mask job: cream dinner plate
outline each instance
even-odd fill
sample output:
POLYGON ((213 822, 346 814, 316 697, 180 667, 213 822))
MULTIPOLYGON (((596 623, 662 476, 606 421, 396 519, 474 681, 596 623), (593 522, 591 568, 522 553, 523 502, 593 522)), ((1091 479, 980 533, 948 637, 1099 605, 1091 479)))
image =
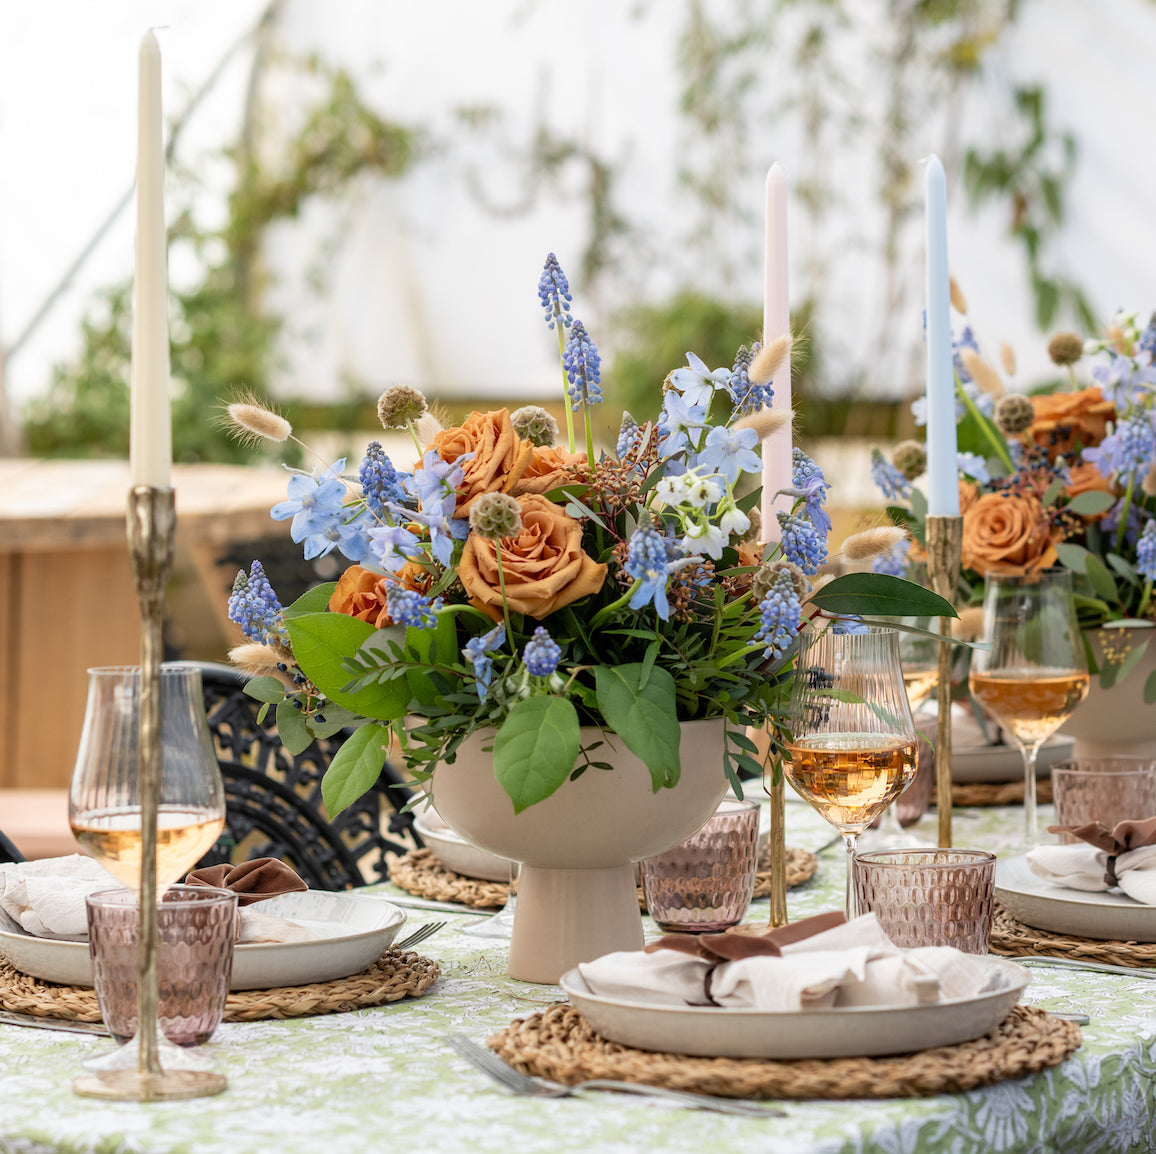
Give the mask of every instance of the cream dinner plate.
POLYGON ((1062 887, 1041 878, 1032 872, 1025 855, 997 860, 995 878, 995 895, 1011 916, 1021 923, 1039 929, 1102 940, 1156 942, 1156 907, 1143 904, 1122 893, 1081 891, 1062 887))
POLYGON ((451 829, 431 805, 414 814, 414 826, 425 845, 446 868, 464 877, 508 883, 510 879, 510 862, 505 858, 495 855, 472 844, 451 829))
POLYGON ((976 997, 919 1006, 897 1007, 864 1006, 793 1012, 771 1012, 691 1006, 654 1006, 592 994, 576 968, 564 974, 559 982, 571 1001, 603 1037, 621 1044, 647 1050, 710 1057, 789 1059, 860 1057, 913 1052, 978 1038, 999 1024, 1019 1000, 1031 977, 1025 968, 1009 960, 989 956, 979 960, 993 969, 998 983, 995 990, 976 997))
MULTIPOLYGON (((304 922, 319 935, 317 939, 301 942, 240 944, 235 949, 230 990, 264 989, 328 981, 358 973, 374 962, 395 939, 406 919, 404 911, 375 896, 310 890, 280 896, 255 904, 258 913, 304 922)), ((15 922, 0 910, 0 951, 18 971, 46 981, 89 987, 93 985, 88 943, 35 937, 21 930, 15 922)))
MULTIPOLYGON (((952 781, 960 784, 1003 783, 1023 780, 1023 761, 1018 745, 977 745, 956 747, 953 743, 952 756, 952 781)), ((1048 776, 1053 763, 1071 759, 1075 739, 1061 734, 1048 739, 1040 749, 1037 762, 1037 776, 1048 776)))

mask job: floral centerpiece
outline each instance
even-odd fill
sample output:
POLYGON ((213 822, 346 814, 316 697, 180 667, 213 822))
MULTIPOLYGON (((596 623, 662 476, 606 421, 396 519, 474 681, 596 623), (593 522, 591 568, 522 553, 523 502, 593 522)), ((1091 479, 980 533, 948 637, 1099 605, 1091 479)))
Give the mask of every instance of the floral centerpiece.
MULTIPOLYGON (((1056 334, 1049 343, 1049 355, 1063 375, 1061 388, 1031 396, 1007 391, 992 359, 984 356, 970 327, 964 324, 955 345, 959 431, 959 490, 963 521, 961 599, 964 604, 981 600, 984 575, 990 572, 1030 574, 1058 564, 1075 574, 1077 610, 1088 646, 1089 667, 1107 689, 1125 679, 1143 658, 1149 641, 1133 642, 1156 624, 1153 584, 1156 577, 1156 316, 1144 323, 1136 314, 1118 314, 1103 337, 1087 340, 1070 332, 1056 334), (1087 383, 1080 382, 1077 365, 1094 360, 1087 383), (1092 635, 1103 640, 1094 649, 1092 635)), ((876 560, 875 567, 884 572, 905 572, 919 559, 927 504, 913 483, 926 468, 926 454, 921 442, 901 442, 889 460, 877 449, 873 452, 872 477, 890 500, 892 518, 910 530, 914 545, 876 560)), ((1156 671, 1144 686, 1144 702, 1156 702, 1156 671)), ((1003 350, 1004 372, 1014 372, 1014 359, 1003 350)))
MULTIPOLYGON (((789 339, 739 350, 733 366, 712 370, 693 354, 665 380, 659 420, 642 426, 625 414, 613 453, 595 454, 590 413, 602 400, 599 354, 581 321, 573 318, 567 277, 550 254, 537 287, 545 322, 557 335, 566 399, 565 443, 551 414, 539 407, 471 413, 459 426, 440 428, 416 389, 388 388, 377 406, 384 428, 412 433, 418 458, 410 470, 397 467, 375 441, 353 476, 341 461, 291 473, 287 499, 271 510, 312 558, 337 550, 351 563, 335 583, 314 588, 290 606, 281 606, 259 562, 237 576, 229 611, 250 641, 232 656, 254 673, 248 691, 275 709, 282 740, 293 749, 348 726, 354 728, 323 779, 326 805, 335 814, 371 787, 393 742, 419 782, 450 761, 473 733, 491 730, 493 771, 518 813, 548 798, 573 777, 610 768, 605 751, 620 742, 646 765, 655 793, 680 781, 679 724, 705 718, 726 719, 725 773, 740 793, 741 777, 763 771, 745 729, 777 719, 786 700, 795 637, 806 620, 825 619, 836 629, 860 628, 857 613, 953 613, 945 601, 893 575, 861 574, 817 580, 827 554, 826 478, 812 460, 795 448, 788 509, 778 513, 773 542, 759 526, 760 441, 791 415, 771 408, 774 375, 788 362, 789 339), (585 451, 576 447, 575 420, 585 417, 585 451), (597 726, 599 740, 583 745, 582 726, 597 726)), ((230 406, 231 421, 244 434, 283 439, 293 435, 287 423, 263 405, 244 402, 230 406)))

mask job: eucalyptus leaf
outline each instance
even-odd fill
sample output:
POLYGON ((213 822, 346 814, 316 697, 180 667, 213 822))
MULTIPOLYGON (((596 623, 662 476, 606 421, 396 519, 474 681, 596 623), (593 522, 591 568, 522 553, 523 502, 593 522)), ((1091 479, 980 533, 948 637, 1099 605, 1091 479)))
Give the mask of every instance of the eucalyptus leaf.
POLYGON ((1058 498, 1066 492, 1066 487, 1063 481, 1057 479, 1050 484, 1046 490, 1041 500, 1041 504, 1045 506, 1049 506, 1054 504, 1058 498))
POLYGON ((291 699, 286 699, 276 706, 276 724, 281 743, 288 752, 295 756, 304 752, 312 743, 314 739, 307 726, 305 718, 291 699))
POLYGON ((958 616, 951 603, 928 589, 905 580, 885 574, 869 573, 852 573, 836 578, 811 596, 811 602, 826 611, 839 614, 897 617, 929 616, 954 618, 958 616))
POLYGON ((1086 560, 1090 554, 1088 550, 1079 545, 1068 542, 1064 542, 1056 545, 1057 556, 1061 564, 1070 571, 1080 574, 1085 573, 1086 560))
POLYGON ((629 750, 645 763, 651 775, 653 792, 677 784, 680 774, 680 728, 677 718, 676 686, 673 676, 660 666, 651 669, 643 685, 643 665, 636 663, 617 666, 597 666, 594 671, 598 705, 607 725, 621 737, 629 750))
POLYGON ((1108 568, 1097 554, 1088 553, 1085 560, 1085 573, 1098 596, 1110 602, 1120 603, 1120 597, 1117 585, 1108 568))
POLYGON ((268 676, 254 677, 245 683, 244 690, 245 694, 258 701, 270 704, 277 704, 284 700, 286 693, 285 685, 276 678, 268 676))
POLYGON ((1134 670, 1148 649, 1149 641, 1146 639, 1135 646, 1120 665, 1115 681, 1117 685, 1123 682, 1134 670))
POLYGON ((1114 553, 1108 553, 1107 558, 1108 564, 1122 577, 1131 584, 1135 586, 1139 586, 1143 583, 1135 567, 1122 557, 1114 553))
POLYGON ((1072 498, 1068 504, 1067 509, 1082 516, 1095 516, 1108 510, 1114 504, 1116 499, 1113 495, 1097 490, 1090 490, 1081 493, 1072 498))
POLYGON ((371 723, 358 729, 345 740, 331 762, 322 782, 322 795, 329 817, 333 818, 364 795, 374 785, 384 765, 389 738, 389 728, 371 723))
POLYGON ((538 696, 516 701, 496 733, 493 748, 494 775, 513 803, 516 814, 550 796, 570 777, 581 750, 580 727, 576 710, 568 699, 551 696, 538 696))
POLYGON ((1146 680, 1143 692, 1143 699, 1146 704, 1156 704, 1156 670, 1152 671, 1146 680))

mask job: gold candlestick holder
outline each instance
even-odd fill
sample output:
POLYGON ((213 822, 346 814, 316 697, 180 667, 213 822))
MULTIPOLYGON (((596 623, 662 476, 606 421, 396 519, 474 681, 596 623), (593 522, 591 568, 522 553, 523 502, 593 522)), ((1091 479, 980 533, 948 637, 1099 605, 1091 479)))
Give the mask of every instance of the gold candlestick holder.
POLYGON ((212 1071, 161 1068, 158 1042, 159 996, 157 962, 158 935, 156 849, 162 758, 160 694, 160 674, 165 586, 172 566, 175 530, 175 506, 173 489, 135 485, 129 492, 127 515, 128 545, 141 612, 140 736, 141 868, 139 899, 139 950, 137 996, 137 1031, 138 1057, 136 1069, 100 1070, 75 1078, 72 1089, 81 1096, 120 1100, 145 1101, 184 1099, 208 1096, 225 1090, 226 1078, 212 1071))
MULTIPOLYGON (((948 638, 938 642, 936 766, 936 801, 938 817, 938 843, 941 848, 950 848, 952 844, 952 772, 951 677, 954 647, 948 638)), ((935 593, 954 604, 960 570, 963 520, 961 516, 928 515, 925 522, 928 573, 935 593)), ((946 638, 950 637, 950 618, 940 618, 939 633, 946 638)))
MULTIPOLYGON (((788 924, 786 893, 785 780, 780 770, 777 783, 770 769, 771 778, 766 787, 770 800, 770 821, 769 848, 771 871, 771 884, 769 925, 774 929, 788 924)), ((756 744, 758 760, 768 763, 771 748, 770 737, 767 727, 747 729, 747 736, 756 744)))

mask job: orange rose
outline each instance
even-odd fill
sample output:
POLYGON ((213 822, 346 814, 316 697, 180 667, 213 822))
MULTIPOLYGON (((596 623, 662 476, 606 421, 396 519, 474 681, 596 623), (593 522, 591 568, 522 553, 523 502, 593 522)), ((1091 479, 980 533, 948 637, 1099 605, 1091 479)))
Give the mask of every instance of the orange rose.
MULTIPOLYGON (((518 536, 501 541, 502 569, 509 609, 539 619, 599 589, 606 579, 607 565, 594 562, 583 550, 581 524, 540 494, 526 494, 518 497, 524 523, 518 536)), ((496 621, 502 621, 502 597, 494 543, 473 532, 465 542, 457 574, 472 604, 496 621)))
POLYGON ((978 496, 978 486, 972 482, 961 479, 958 482, 958 488, 960 508, 961 514, 966 513, 978 496))
POLYGON ((1030 398, 1036 416, 1026 434, 1039 445, 1047 449, 1050 458, 1059 455, 1069 456, 1078 447, 1091 447, 1099 444, 1105 436, 1107 423, 1115 418, 1115 409, 1111 401, 1106 400, 1098 387, 1093 386, 1076 392, 1034 396, 1030 398))
POLYGON ((452 463, 465 454, 474 453, 473 458, 460 462, 465 475, 458 489, 455 517, 466 516, 477 497, 489 492, 510 492, 523 474, 533 455, 534 445, 521 441, 512 424, 507 409, 485 413, 472 412, 461 426, 440 431, 435 435, 432 445, 446 461, 452 463))
POLYGON ((575 473, 579 472, 589 477, 586 453, 571 453, 559 447, 534 447, 532 456, 525 470, 512 491, 517 496, 526 493, 544 494, 576 479, 575 473))
POLYGON ((1048 519, 1037 497, 996 492, 979 497, 963 516, 962 565, 981 574, 991 571, 1034 573, 1053 564, 1057 555, 1049 530, 1048 519))
MULTIPOLYGON (((1112 481, 1106 477, 1090 462, 1082 461, 1069 469, 1070 480, 1066 488, 1067 497, 1073 498, 1084 492, 1098 491, 1113 495, 1115 491, 1112 481)), ((1086 522, 1101 520, 1107 513, 1089 516, 1081 515, 1086 522)))
MULTIPOLYGON (((382 628, 393 624, 386 607, 386 589, 387 577, 355 565, 347 569, 337 583, 328 603, 329 611, 343 613, 382 628)), ((405 587, 424 593, 431 583, 429 574, 418 565, 407 561, 398 573, 390 575, 391 579, 405 587)))

